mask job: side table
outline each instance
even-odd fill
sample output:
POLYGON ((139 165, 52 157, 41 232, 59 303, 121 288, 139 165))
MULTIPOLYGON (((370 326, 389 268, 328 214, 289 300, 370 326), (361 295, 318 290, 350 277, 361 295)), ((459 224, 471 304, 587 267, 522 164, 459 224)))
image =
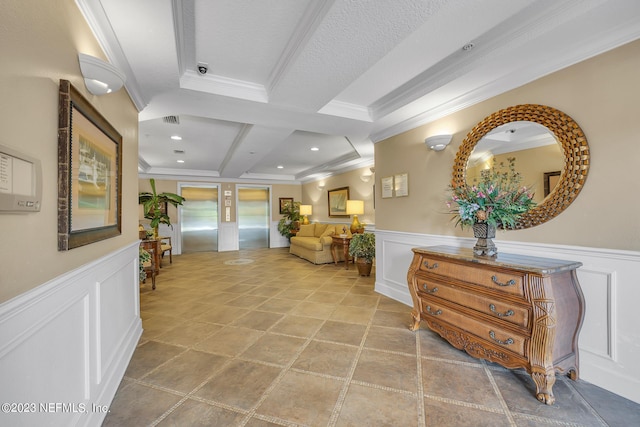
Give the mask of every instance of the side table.
POLYGON ((343 250, 344 257, 345 263, 345 269, 349 269, 349 255, 348 251, 350 242, 352 238, 345 236, 338 235, 340 236, 332 236, 331 251, 332 256, 335 264, 337 265, 338 259, 336 249, 338 246, 342 246, 343 250))
POLYGON ((153 266, 155 274, 159 274, 160 259, 161 245, 161 240, 156 240, 151 239, 147 240, 141 240, 141 246, 150 253, 153 258, 153 266))

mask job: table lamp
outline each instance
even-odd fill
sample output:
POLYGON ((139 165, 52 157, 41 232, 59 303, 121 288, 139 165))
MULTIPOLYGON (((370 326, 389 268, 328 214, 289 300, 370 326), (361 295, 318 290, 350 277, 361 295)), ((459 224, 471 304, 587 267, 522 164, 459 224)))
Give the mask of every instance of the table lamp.
POLYGON ((352 234, 360 233, 364 233, 364 228, 358 219, 358 214, 364 214, 364 201, 360 200, 347 200, 346 209, 346 213, 349 215, 353 215, 353 220, 350 227, 352 234))
POLYGON ((303 217, 301 224, 305 225, 309 224, 309 221, 307 215, 312 215, 312 205, 300 205, 300 213, 303 217))

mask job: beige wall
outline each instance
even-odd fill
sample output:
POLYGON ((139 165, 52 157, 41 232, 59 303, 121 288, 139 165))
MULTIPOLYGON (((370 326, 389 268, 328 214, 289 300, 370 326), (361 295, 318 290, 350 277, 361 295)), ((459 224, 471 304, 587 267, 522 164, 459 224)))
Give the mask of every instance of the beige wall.
POLYGON ((43 176, 43 196, 41 212, 24 214, 0 214, 0 226, 3 242, 0 246, 0 303, 52 279, 135 241, 137 237, 137 185, 126 185, 137 181, 137 111, 125 90, 98 98, 87 92, 80 74, 77 54, 84 53, 106 59, 74 2, 64 1, 3 0, 0 18, 0 91, 2 101, 0 105, 0 143, 42 160, 43 176), (65 252, 57 252, 57 147, 58 91, 60 79, 68 79, 119 132, 123 138, 123 154, 122 235, 65 252))
MULTIPOLYGON (((365 182, 361 179, 361 175, 372 174, 369 167, 360 168, 340 174, 321 180, 303 184, 302 189, 302 203, 313 205, 313 215, 308 218, 313 222, 338 222, 342 223, 346 222, 348 218, 330 218, 328 210, 328 191, 338 188, 349 187, 349 199, 364 200, 364 210, 365 214, 358 216, 360 222, 364 224, 375 224, 376 219, 374 207, 373 190, 376 175, 372 176, 369 182, 365 182), (317 188, 324 185, 324 188, 317 188)), ((347 222, 351 223, 351 217, 347 222)))
POLYGON ((451 180, 454 159, 461 142, 474 125, 496 110, 524 103, 544 104, 560 110, 572 117, 584 131, 590 147, 591 165, 586 185, 575 201, 559 216, 544 224, 525 230, 498 232, 497 239, 528 242, 560 244, 628 250, 640 250, 640 229, 637 218, 640 207, 640 200, 633 176, 640 158, 637 124, 640 114, 638 74, 640 67, 640 40, 568 68, 434 122, 377 143, 375 147, 376 169, 376 229, 471 237, 471 232, 454 229, 445 205, 447 187, 451 180), (380 178, 407 171, 409 175, 409 197, 380 199, 380 178), (423 142, 427 136, 448 132, 454 133, 453 142, 443 152, 428 151, 423 142))
MULTIPOLYGON (((232 191, 232 197, 231 222, 235 222, 236 214, 235 197, 237 185, 262 185, 271 187, 272 215, 272 221, 277 221, 282 217, 279 213, 279 198, 283 197, 292 198, 296 201, 301 201, 301 186, 298 184, 269 184, 245 182, 241 184, 232 182, 217 183, 213 180, 208 183, 219 185, 220 191, 223 192, 227 190, 232 191)), ((178 193, 178 185, 179 181, 156 178, 156 192, 165 192, 178 193)), ((139 180, 139 191, 151 191, 149 179, 145 178, 139 180)), ((172 224, 176 224, 179 219, 176 207, 169 206, 169 214, 172 224)), ((138 215, 138 220, 145 225, 149 222, 143 219, 143 211, 141 206, 139 206, 138 215)), ((225 222, 225 216, 221 211, 220 220, 225 222)))

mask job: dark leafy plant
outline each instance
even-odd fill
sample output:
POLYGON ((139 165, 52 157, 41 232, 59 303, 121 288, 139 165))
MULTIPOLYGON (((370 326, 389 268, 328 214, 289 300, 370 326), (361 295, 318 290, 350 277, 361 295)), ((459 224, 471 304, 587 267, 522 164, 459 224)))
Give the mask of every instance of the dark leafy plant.
POLYGON ((172 227, 171 220, 167 212, 162 212, 161 206, 167 203, 176 207, 183 204, 185 198, 176 194, 167 192, 159 193, 156 192, 155 181, 152 177, 150 181, 152 192, 139 192, 139 204, 143 204, 144 214, 144 218, 151 220, 150 225, 157 237, 157 230, 160 223, 165 224, 172 227))
POLYGON ((368 263, 372 263, 375 256, 375 235, 372 233, 363 233, 361 234, 355 234, 353 235, 349 245, 349 255, 364 260, 368 263))
POLYGON ((285 205, 283 209, 283 216, 280 220, 278 224, 278 230, 281 234, 289 239, 294 235, 294 231, 298 229, 300 218, 301 220, 300 210, 300 206, 301 202, 293 202, 285 205))

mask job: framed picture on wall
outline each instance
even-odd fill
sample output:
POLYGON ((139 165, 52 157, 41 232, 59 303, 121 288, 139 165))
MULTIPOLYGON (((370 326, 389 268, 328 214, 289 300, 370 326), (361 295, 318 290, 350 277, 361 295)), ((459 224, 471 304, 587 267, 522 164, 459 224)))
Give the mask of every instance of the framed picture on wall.
POLYGON ((286 206, 290 204, 293 204, 293 198, 279 198, 279 213, 281 214, 285 214, 286 206))
POLYGON ((59 95, 58 164, 58 250, 63 251, 120 235, 121 231, 121 217, 122 179, 121 175, 122 153, 122 137, 108 121, 66 80, 60 80, 59 95))
POLYGON ((346 212, 346 203, 349 198, 349 187, 341 187, 343 188, 338 188, 328 191, 328 205, 329 217, 349 217, 346 212))
POLYGON ((544 197, 548 196, 552 192, 556 185, 559 181, 561 176, 561 171, 555 171, 551 172, 544 172, 544 197))

